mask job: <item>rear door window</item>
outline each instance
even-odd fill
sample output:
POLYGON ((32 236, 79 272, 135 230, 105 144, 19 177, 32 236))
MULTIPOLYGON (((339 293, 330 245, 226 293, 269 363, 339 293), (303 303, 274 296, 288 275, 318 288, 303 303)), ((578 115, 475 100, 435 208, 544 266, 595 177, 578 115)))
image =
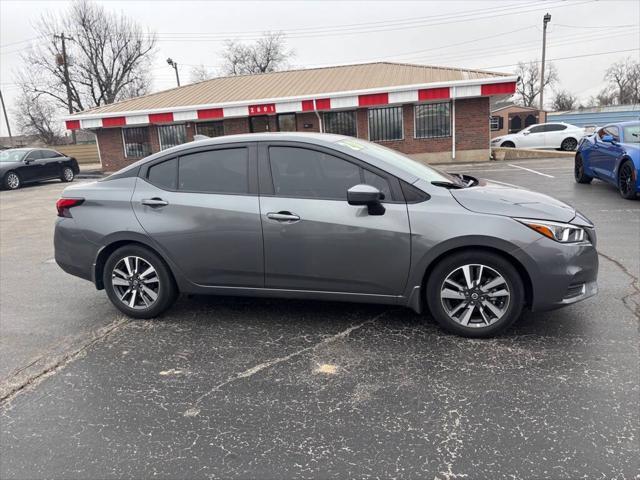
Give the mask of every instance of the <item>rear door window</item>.
POLYGON ((148 180, 155 185, 161 188, 172 190, 175 190, 177 186, 177 159, 176 158, 153 165, 149 169, 148 176, 148 180))
POLYGON ((178 189, 182 191, 210 193, 235 194, 249 194, 249 163, 248 148, 235 148, 214 150, 184 155, 179 158, 178 179, 178 189))

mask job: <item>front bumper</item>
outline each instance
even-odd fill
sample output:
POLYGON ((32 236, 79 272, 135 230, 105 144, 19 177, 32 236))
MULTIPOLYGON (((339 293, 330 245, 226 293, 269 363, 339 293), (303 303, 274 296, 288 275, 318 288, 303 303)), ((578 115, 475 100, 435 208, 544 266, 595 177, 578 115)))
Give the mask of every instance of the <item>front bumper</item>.
POLYGON ((551 310, 581 301, 597 294, 598 290, 597 281, 599 263, 598 256, 595 246, 590 243, 577 244, 573 245, 560 244, 549 239, 544 238, 533 244, 527 250, 528 256, 533 259, 537 266, 535 273, 530 272, 533 293, 531 301, 531 311, 538 311, 551 310))

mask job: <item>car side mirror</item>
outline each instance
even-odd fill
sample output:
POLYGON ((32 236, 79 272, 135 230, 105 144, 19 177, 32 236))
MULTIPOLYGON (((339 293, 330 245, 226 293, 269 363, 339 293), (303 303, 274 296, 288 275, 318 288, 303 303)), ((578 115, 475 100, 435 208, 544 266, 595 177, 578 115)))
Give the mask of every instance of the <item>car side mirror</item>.
POLYGON ((29 158, 25 159, 24 158, 23 163, 26 163, 24 164, 28 165, 33 162, 33 159, 27 159, 29 158))
POLYGON ((522 132, 522 135, 526 135, 525 136, 530 134, 530 133, 529 131, 526 131, 522 132))
POLYGON ((363 184, 359 184, 352 187, 347 190, 347 200, 350 205, 359 206, 367 206, 369 215, 383 215, 386 211, 380 200, 384 199, 384 194, 374 187, 370 185, 363 184))
POLYGON ((614 138, 612 135, 608 134, 607 134, 603 136, 602 139, 603 142, 612 143, 614 142, 614 138))

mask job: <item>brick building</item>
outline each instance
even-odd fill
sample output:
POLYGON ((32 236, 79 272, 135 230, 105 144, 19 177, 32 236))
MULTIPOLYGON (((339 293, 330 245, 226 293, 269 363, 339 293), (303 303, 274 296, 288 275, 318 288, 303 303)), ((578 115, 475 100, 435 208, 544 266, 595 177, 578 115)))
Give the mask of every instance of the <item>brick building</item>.
POLYGON ((386 62, 280 72, 256 75, 217 78, 103 106, 75 114, 66 119, 66 128, 90 130, 96 133, 103 168, 107 171, 117 170, 146 155, 192 140, 197 133, 211 137, 239 133, 273 131, 301 131, 338 133, 376 141, 423 161, 475 161, 488 159, 490 147, 490 99, 509 96, 515 91, 516 76, 490 72, 386 62))
POLYGON ((518 132, 531 125, 541 123, 545 123, 547 118, 547 113, 536 108, 522 106, 511 103, 494 109, 491 112, 490 126, 492 138, 518 132))

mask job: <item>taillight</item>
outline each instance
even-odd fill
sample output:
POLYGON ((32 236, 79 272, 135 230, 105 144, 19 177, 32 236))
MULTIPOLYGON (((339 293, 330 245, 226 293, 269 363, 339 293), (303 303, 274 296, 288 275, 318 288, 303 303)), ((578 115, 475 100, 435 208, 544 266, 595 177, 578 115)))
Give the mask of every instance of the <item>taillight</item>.
POLYGON ((85 199, 79 198, 60 198, 56 203, 57 212, 59 217, 64 217, 71 218, 72 216, 70 212, 70 209, 83 203, 85 199))

